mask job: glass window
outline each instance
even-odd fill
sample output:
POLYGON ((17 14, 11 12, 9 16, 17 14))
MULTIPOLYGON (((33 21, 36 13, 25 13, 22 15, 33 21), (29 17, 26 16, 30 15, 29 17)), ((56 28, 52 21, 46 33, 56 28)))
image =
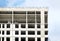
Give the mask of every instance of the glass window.
POLYGON ((41 12, 40 11, 36 11, 36 14, 41 14, 41 12))
POLYGON ((25 35, 27 33, 25 31, 21 31, 21 35, 25 35))
POLYGON ((17 37, 15 37, 15 41, 19 41, 19 38, 17 37))
POLYGON ((10 24, 7 24, 7 28, 10 28, 10 24))
POLYGON ((30 14, 32 15, 27 15, 27 22, 30 23, 35 23, 35 14, 30 14))
POLYGON ((48 26, 49 25, 45 24, 45 28, 48 28, 48 26))
POLYGON ((48 21, 48 16, 46 14, 44 18, 45 18, 45 23, 49 22, 48 21))
POLYGON ((35 31, 28 31, 28 35, 35 35, 35 31))
POLYGON ((2 37, 2 41, 4 41, 4 37, 2 37))
POLYGON ((21 41, 26 41, 26 38, 25 37, 21 37, 21 41))
POLYGON ((10 37, 8 37, 7 36, 6 41, 10 41, 10 37))
POLYGON ((37 35, 40 35, 42 33, 39 31, 37 31, 37 35))
POLYGON ((40 28, 40 24, 37 24, 37 28, 40 28))
POLYGON ((19 35, 19 31, 15 31, 15 35, 19 35))
POLYGON ((2 35, 4 35, 4 31, 2 31, 2 35))
POLYGON ((35 28, 35 25, 33 24, 28 24, 28 28, 35 28))
POLYGON ((9 35, 10 35, 10 31, 7 31, 6 34, 9 35))
POLYGON ((35 41, 35 38, 32 37, 28 37, 28 41, 35 41))
POLYGON ((1 35, 1 30, 0 33, 1 35))
POLYGON ((26 14, 26 11, 14 11, 14 14, 26 14))
POLYGON ((17 24, 15 24, 15 28, 19 28, 19 25, 17 24))
POLYGON ((2 24, 2 28, 5 28, 4 24, 2 24))
POLYGON ((0 27, 1 29, 1 25, 0 23, 0 27))
POLYGON ((37 41, 41 41, 41 38, 37 38, 37 41))
POLYGON ((45 35, 48 35, 48 31, 45 31, 45 35))
POLYGON ((12 11, 0 11, 0 14, 12 14, 12 11))
POLYGON ((44 14, 48 14, 48 11, 44 11, 44 14))
POLYGON ((26 25, 25 24, 21 24, 21 28, 26 28, 26 25))
POLYGON ((48 41, 48 38, 46 36, 45 41, 48 41))
POLYGON ((36 17, 36 21, 37 23, 41 23, 41 16, 37 14, 36 17))
POLYGON ((27 14, 35 14, 35 11, 28 11, 27 14))

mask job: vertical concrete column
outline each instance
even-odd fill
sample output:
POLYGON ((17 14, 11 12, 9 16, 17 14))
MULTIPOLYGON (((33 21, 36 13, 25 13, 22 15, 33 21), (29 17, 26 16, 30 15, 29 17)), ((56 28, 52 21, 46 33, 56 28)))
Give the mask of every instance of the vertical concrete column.
POLYGON ((41 9, 41 41, 45 41, 44 38, 44 11, 45 10, 41 9))

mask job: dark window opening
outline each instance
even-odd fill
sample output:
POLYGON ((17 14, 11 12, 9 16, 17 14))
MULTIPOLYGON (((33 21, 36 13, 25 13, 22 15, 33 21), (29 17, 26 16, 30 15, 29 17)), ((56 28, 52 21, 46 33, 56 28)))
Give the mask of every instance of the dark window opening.
POLYGON ((25 31, 21 31, 21 35, 25 35, 27 33, 25 31))
POLYGON ((36 15, 36 21, 37 23, 41 23, 41 16, 40 15, 36 15))
POLYGON ((4 24, 2 24, 2 28, 5 28, 4 24))
POLYGON ((35 31, 28 31, 28 35, 35 35, 35 31))
POLYGON ((49 22, 48 21, 48 18, 46 14, 45 16, 45 23, 49 22))
POLYGON ((1 35, 1 30, 0 33, 1 35))
POLYGON ((15 41, 19 41, 19 38, 17 37, 15 37, 15 41))
POLYGON ((45 41, 48 41, 48 38, 46 36, 45 41))
POLYGON ((37 38, 37 41, 41 41, 41 38, 37 38))
POLYGON ((21 37, 21 41, 26 41, 26 38, 25 37, 21 37))
POLYGON ((41 14, 41 12, 40 11, 36 11, 36 14, 41 14))
POLYGON ((4 37, 2 37, 2 41, 4 41, 4 37))
POLYGON ((4 31, 2 31, 2 35, 4 35, 4 31))
POLYGON ((21 28, 26 28, 26 25, 25 24, 21 24, 21 28))
POLYGON ((48 35, 48 31, 45 31, 45 35, 48 35))
POLYGON ((28 11, 27 14, 35 14, 35 11, 28 11))
POLYGON ((14 11, 14 14, 26 14, 26 11, 14 11))
POLYGON ((29 36, 28 41, 35 41, 35 38, 30 37, 29 36))
POLYGON ((0 11, 0 14, 12 14, 12 11, 0 11))
POLYGON ((10 24, 7 24, 7 28, 10 28, 10 24))
POLYGON ((6 34, 9 35, 10 35, 10 31, 7 31, 6 34))
POLYGON ((48 11, 43 12, 46 14, 48 14, 48 11))
POLYGON ((15 35, 18 35, 19 33, 19 31, 15 31, 15 35))
POLYGON ((35 28, 35 25, 33 24, 28 24, 28 28, 35 28))
POLYGON ((0 27, 1 29, 1 25, 0 23, 0 27))
POLYGON ((1 41, 1 37, 0 36, 0 41, 1 41))
POLYGON ((28 15, 27 16, 27 22, 30 23, 35 23, 35 15, 34 14, 30 14, 28 15))
POLYGON ((15 24, 15 28, 19 28, 19 25, 17 24, 15 24))
POLYGON ((49 25, 45 24, 45 28, 48 28, 48 26, 49 25))
POLYGON ((40 35, 42 33, 39 31, 37 31, 37 35, 40 35))
POLYGON ((37 24, 37 28, 40 28, 40 24, 37 24))
POLYGON ((10 41, 10 37, 8 37, 7 36, 6 41, 10 41))

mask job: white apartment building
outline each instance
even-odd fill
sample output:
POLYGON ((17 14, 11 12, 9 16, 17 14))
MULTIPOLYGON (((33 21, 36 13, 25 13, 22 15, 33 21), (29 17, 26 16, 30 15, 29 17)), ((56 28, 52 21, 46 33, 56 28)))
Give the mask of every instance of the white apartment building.
POLYGON ((48 41, 48 9, 46 8, 0 8, 0 41, 48 41))

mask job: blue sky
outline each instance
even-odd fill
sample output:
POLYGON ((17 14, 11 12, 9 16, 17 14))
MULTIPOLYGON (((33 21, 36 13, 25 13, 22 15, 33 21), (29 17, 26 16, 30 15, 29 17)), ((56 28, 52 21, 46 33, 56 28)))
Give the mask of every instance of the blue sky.
POLYGON ((60 0, 0 0, 0 7, 48 7, 49 11, 48 17, 49 19, 48 18, 49 24, 49 40, 54 41, 59 41, 60 39, 60 0))

